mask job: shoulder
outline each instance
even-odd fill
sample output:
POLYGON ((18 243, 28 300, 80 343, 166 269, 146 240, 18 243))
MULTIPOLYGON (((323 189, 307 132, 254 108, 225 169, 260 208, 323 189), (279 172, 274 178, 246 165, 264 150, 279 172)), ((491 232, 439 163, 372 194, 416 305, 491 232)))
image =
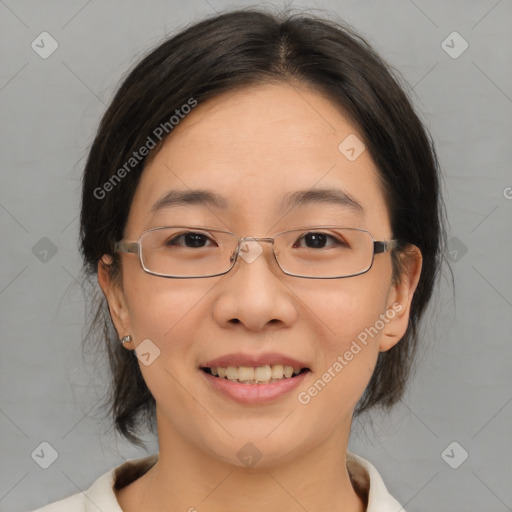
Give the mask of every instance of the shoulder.
POLYGON ((34 511, 32 512, 88 512, 93 509, 98 510, 98 508, 106 512, 121 512, 113 490, 114 476, 115 468, 98 478, 85 492, 79 493, 55 502, 34 511))
POLYGON ((55 502, 31 512, 98 512, 98 510, 105 512, 123 512, 117 500, 114 490, 124 487, 140 476, 152 466, 156 461, 159 455, 151 455, 151 456, 130 460, 108 471, 95 481, 85 492, 79 493, 55 502))
POLYGON ((381 476, 373 464, 367 460, 351 452, 347 451, 347 468, 351 478, 354 488, 367 502, 367 512, 395 512, 399 510, 402 512, 406 512, 400 504, 389 492, 381 476))

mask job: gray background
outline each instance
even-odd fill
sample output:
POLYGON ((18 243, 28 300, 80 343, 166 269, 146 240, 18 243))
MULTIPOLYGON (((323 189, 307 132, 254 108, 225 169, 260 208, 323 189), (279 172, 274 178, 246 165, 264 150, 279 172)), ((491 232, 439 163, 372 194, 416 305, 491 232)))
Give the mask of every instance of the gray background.
MULTIPOLYGON (((96 127, 121 78, 143 52, 170 33, 203 16, 236 5, 257 5, 216 0, 136 2, 132 1, 0 1, 1 68, 0 72, 1 158, 0 215, 1 229, 0 306, 1 310, 0 407, 0 511, 26 511, 87 488, 97 477, 125 460, 147 454, 112 434, 97 407, 105 388, 106 370, 91 363, 91 353, 82 354, 81 343, 86 322, 77 241, 81 170, 96 127), (45 30, 58 42, 58 50, 43 60, 30 45, 45 30), (59 456, 48 469, 42 469, 30 455, 45 441, 57 450, 59 456)), ((418 109, 435 138, 443 171, 450 230, 450 248, 456 288, 453 296, 446 277, 425 325, 422 357, 405 399, 387 416, 373 415, 373 429, 368 421, 355 423, 349 449, 368 459, 379 469, 389 490, 410 511, 500 512, 512 509, 512 371, 512 281, 511 258, 512 209, 511 134, 512 92, 512 0, 452 1, 373 0, 308 2, 307 7, 325 9, 353 24, 404 77, 418 109), (461 39, 446 38, 456 30, 470 46, 458 58, 452 56, 463 48, 461 39)), ((148 436, 150 453, 157 451, 156 441, 148 436)))

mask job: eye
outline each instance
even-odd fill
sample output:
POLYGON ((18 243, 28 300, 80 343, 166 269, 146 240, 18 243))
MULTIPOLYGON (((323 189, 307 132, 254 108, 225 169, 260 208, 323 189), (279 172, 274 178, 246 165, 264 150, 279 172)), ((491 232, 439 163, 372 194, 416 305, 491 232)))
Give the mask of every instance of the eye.
POLYGON ((181 240, 185 242, 186 247, 198 248, 205 247, 204 242, 213 241, 206 235, 200 233, 194 232, 187 232, 182 234, 175 236, 169 238, 165 243, 166 246, 181 245, 178 241, 181 240))
MULTIPOLYGON (((335 242, 330 244, 330 246, 347 246, 344 240, 336 238, 333 236, 325 233, 315 232, 309 232, 302 236, 298 241, 299 242, 304 240, 312 244, 307 248, 322 248, 326 247, 326 244, 329 239, 335 242)), ((296 241, 294 247, 298 247, 297 243, 296 241)))

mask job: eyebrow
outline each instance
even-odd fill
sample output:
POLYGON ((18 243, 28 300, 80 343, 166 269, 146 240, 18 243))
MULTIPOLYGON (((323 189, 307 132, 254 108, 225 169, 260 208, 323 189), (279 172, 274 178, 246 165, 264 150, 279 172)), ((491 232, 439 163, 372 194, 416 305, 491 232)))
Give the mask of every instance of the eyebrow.
POLYGON ((359 213, 363 213, 364 209, 361 204, 354 199, 347 193, 340 189, 334 188, 326 188, 322 189, 318 189, 300 190, 286 195, 281 209, 296 207, 295 206, 299 207, 305 205, 323 203, 344 207, 359 213))
MULTIPOLYGON (((306 205, 322 203, 335 205, 352 210, 358 213, 363 213, 364 209, 362 205, 341 189, 331 188, 318 189, 300 190, 286 194, 281 205, 281 212, 285 210, 306 205)), ((204 206, 208 205, 220 209, 227 209, 227 199, 221 196, 212 191, 201 189, 192 189, 186 191, 172 190, 163 195, 160 199, 155 202, 151 208, 151 213, 155 213, 163 209, 186 205, 195 205, 204 206)))
POLYGON ((211 191, 200 189, 193 189, 185 191, 173 190, 168 192, 155 202, 151 208, 151 213, 155 213, 165 208, 187 205, 200 205, 204 206, 208 204, 217 208, 221 208, 225 209, 227 206, 227 202, 225 198, 211 191))

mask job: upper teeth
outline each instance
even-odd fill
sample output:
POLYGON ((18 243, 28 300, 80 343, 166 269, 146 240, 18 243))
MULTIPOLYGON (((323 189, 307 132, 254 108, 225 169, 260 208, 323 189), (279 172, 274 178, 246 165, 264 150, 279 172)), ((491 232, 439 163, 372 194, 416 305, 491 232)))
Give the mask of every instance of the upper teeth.
POLYGON ((252 383, 253 381, 260 382, 268 382, 285 378, 289 378, 301 372, 301 368, 277 364, 275 365, 269 365, 254 367, 248 367, 244 366, 236 367, 232 366, 226 367, 214 367, 210 368, 213 375, 222 378, 226 378, 233 381, 246 382, 252 383))

